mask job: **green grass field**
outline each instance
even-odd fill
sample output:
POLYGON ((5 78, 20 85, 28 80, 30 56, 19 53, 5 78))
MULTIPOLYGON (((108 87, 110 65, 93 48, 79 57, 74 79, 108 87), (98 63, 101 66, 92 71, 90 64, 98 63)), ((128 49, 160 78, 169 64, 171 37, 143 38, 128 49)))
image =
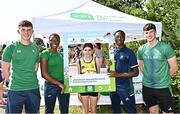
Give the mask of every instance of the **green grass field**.
MULTIPOLYGON (((112 113, 111 109, 111 105, 98 105, 97 108, 97 112, 98 114, 105 113, 111 114, 112 113)), ((82 111, 81 106, 70 106, 69 109, 69 113, 72 114, 82 114, 82 111)), ((143 105, 136 105, 137 111, 138 114, 143 114, 147 112, 145 111, 143 105)), ((5 106, 1 106, 3 107, 0 107, 0 114, 6 113, 5 112, 5 106)), ((40 114, 44 114, 45 110, 45 108, 46 107, 42 106, 40 108, 40 114)), ((60 113, 58 106, 56 106, 54 112, 54 114, 56 114, 60 113)), ((123 107, 121 111, 123 113, 124 112, 123 107)), ((24 112, 23 114, 25 114, 24 112)))
MULTIPOLYGON (((100 106, 101 105, 97 106, 97 113, 100 113, 98 114, 103 113, 112 113, 111 109, 111 105, 102 105, 100 106)), ((69 109, 69 113, 72 114, 81 114, 82 112, 81 106, 70 106, 69 109)), ((140 113, 145 113, 143 105, 139 105, 135 106, 137 107, 137 112, 140 113)), ((58 106, 56 106, 54 112, 56 114, 60 112, 58 108, 58 106)), ((44 109, 45 111, 44 107, 41 107, 40 110, 40 114, 44 114, 44 109)), ((121 111, 124 112, 123 107, 121 111)))

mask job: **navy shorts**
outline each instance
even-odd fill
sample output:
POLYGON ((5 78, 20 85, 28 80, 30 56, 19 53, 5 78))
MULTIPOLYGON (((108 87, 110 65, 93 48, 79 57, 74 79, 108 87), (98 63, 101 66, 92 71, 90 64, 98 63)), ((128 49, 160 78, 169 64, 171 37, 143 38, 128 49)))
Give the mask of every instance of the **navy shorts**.
POLYGON ((94 97, 98 96, 98 92, 90 92, 88 93, 80 93, 81 96, 94 96, 94 97))
MULTIPOLYGON (((59 105, 59 109, 60 109, 62 114, 68 114, 69 104, 69 102, 70 94, 68 93, 61 94, 61 90, 63 90, 58 86, 47 81, 45 81, 44 91, 45 105, 45 113, 46 113, 50 114, 54 112, 55 104, 56 104, 56 100, 58 97, 59 105)), ((60 81, 58 81, 62 83, 64 82, 60 81)))
POLYGON ((147 108, 149 109, 150 107, 155 105, 159 105, 160 109, 164 112, 168 113, 172 112, 176 113, 177 112, 177 108, 176 110, 174 99, 173 99, 170 91, 169 88, 159 88, 161 89, 157 88, 159 89, 155 88, 151 88, 143 86, 143 92, 142 90, 143 96, 143 98, 145 102, 147 108))
POLYGON ((8 90, 7 108, 7 113, 22 113, 23 108, 23 104, 25 107, 25 112, 28 113, 39 113, 40 101, 41 97, 40 96, 39 88, 37 89, 30 90, 18 91, 8 90))
POLYGON ((125 112, 130 114, 137 113, 136 109, 135 98, 135 97, 132 93, 131 95, 130 87, 128 83, 120 85, 116 85, 116 91, 114 92, 110 92, 110 98, 112 106, 112 112, 115 113, 119 113, 117 114, 121 113, 121 102, 122 102, 124 106, 125 112))

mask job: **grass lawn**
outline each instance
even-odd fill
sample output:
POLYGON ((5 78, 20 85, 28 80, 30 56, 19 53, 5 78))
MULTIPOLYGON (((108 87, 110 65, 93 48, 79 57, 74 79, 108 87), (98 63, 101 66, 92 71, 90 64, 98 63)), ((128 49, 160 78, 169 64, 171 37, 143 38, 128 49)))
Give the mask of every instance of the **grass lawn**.
MULTIPOLYGON (((97 109, 97 113, 100 113, 98 114, 102 113, 106 113, 111 114, 112 113, 111 109, 111 105, 98 105, 97 109)), ((69 113, 72 114, 82 114, 81 106, 70 106, 69 109, 69 113)), ((144 108, 143 105, 136 105, 137 111, 138 114, 140 114, 138 113, 143 114, 147 112, 145 110, 144 112, 144 108)), ((45 108, 46 107, 42 106, 40 108, 40 114, 44 114, 45 108)), ((5 112, 5 107, 0 107, 0 114, 6 113, 5 112)), ((56 106, 54 112, 54 114, 59 114, 60 112, 58 108, 58 106, 56 106)), ((124 112, 123 108, 121 112, 123 113, 124 112)), ((23 114, 25 114, 24 112, 23 114)))
MULTIPOLYGON (((97 107, 97 111, 99 114, 102 113, 112 113, 111 109, 111 105, 98 105, 97 107)), ((82 112, 81 106, 70 106, 69 109, 69 113, 72 114, 81 114, 82 112)), ((137 112, 140 113, 145 113, 143 105, 139 105, 135 106, 137 107, 137 112)), ((43 105, 40 109, 40 114, 44 114, 44 107, 43 105)), ((58 105, 57 107, 56 105, 54 113, 56 114, 59 113, 58 105)), ((124 112, 123 108, 122 111, 123 112, 124 112)))

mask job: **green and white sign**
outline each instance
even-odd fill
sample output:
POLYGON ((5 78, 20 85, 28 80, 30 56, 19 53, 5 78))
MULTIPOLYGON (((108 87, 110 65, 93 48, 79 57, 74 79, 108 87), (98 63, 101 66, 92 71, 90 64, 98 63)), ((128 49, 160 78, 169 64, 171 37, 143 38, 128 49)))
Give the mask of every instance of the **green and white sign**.
POLYGON ((91 14, 83 13, 71 13, 70 16, 71 18, 83 20, 94 20, 94 18, 91 14))
POLYGON ((93 43, 91 44, 97 43, 101 43, 101 49, 105 54, 105 62, 106 64, 110 56, 109 55, 109 38, 103 36, 107 33, 103 33, 78 33, 69 33, 64 35, 64 41, 63 39, 64 49, 64 61, 68 61, 66 62, 64 62, 64 79, 66 87, 66 91, 64 92, 70 93, 74 93, 93 92, 107 92, 114 91, 116 90, 115 85, 115 78, 110 78, 107 71, 107 67, 106 66, 100 69, 100 73, 98 74, 94 73, 78 74, 77 71, 77 62, 79 58, 83 57, 81 50, 84 43, 93 43))
POLYGON ((70 18, 74 19, 83 20, 90 20, 105 21, 121 21, 125 18, 122 16, 118 16, 104 15, 96 15, 88 13, 82 12, 72 12, 74 13, 70 13, 70 18))

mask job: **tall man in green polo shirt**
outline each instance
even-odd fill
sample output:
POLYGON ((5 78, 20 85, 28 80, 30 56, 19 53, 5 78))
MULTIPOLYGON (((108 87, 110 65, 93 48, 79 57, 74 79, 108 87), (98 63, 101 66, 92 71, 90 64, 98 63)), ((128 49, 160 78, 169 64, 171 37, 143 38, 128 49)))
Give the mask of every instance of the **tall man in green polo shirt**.
POLYGON ((18 32, 20 36, 20 41, 15 42, 8 46, 7 47, 4 51, 3 56, 3 61, 2 65, 3 75, 7 81, 8 80, 10 79, 10 87, 8 93, 7 109, 7 113, 22 113, 23 106, 25 106, 25 112, 28 113, 38 113, 39 111, 40 101, 40 97, 39 86, 37 77, 36 72, 38 68, 39 56, 39 50, 36 45, 31 42, 30 39, 33 33, 33 27, 32 23, 26 20, 24 20, 19 23, 18 28, 18 32), (10 68, 12 68, 12 73, 10 73, 10 68))
POLYGON ((144 35, 147 39, 147 43, 139 47, 137 54, 140 68, 143 73, 143 98, 148 109, 149 109, 150 113, 159 113, 159 107, 163 112, 168 113, 175 113, 176 111, 175 105, 173 99, 172 100, 171 85, 171 78, 178 69, 177 61, 175 53, 173 49, 167 44, 156 39, 156 28, 154 24, 150 23, 149 23, 144 26, 143 31, 144 31, 144 35))

